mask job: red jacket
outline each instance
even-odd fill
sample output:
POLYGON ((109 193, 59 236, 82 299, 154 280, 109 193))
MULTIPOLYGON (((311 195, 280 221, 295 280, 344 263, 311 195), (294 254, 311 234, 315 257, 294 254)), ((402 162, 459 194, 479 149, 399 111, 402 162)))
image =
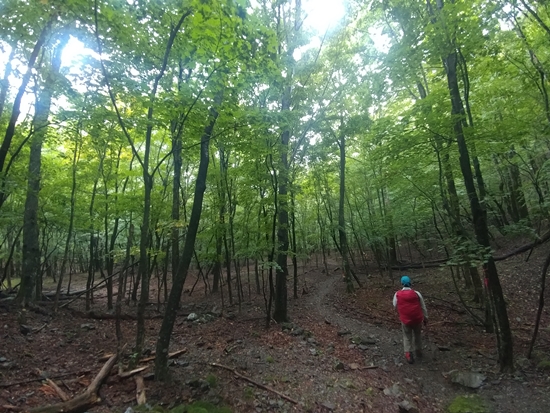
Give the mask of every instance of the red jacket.
POLYGON ((397 303, 397 308, 401 322, 406 325, 413 325, 420 324, 423 320, 424 317, 421 304, 420 299, 416 292, 412 289, 408 289, 406 290, 401 290, 396 293, 397 303))

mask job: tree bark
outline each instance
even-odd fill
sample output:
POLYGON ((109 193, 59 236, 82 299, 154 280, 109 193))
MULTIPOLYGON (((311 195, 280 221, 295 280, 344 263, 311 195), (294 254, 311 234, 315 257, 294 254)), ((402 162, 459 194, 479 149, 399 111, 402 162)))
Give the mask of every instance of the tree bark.
POLYGON ((8 125, 6 129, 4 138, 0 147, 0 172, 4 172, 4 164, 13 138, 15 134, 15 128, 20 112, 20 108, 22 99, 31 76, 32 72, 40 51, 42 48, 50 31, 51 27, 52 21, 49 21, 42 30, 30 56, 27 66, 27 71, 23 77, 22 82, 14 101, 11 116, 8 125))
POLYGON ((159 84, 165 73, 168 63, 169 56, 176 37, 185 19, 191 14, 191 9, 182 13, 178 21, 171 31, 164 53, 163 59, 159 73, 155 76, 149 100, 149 106, 147 114, 147 118, 148 122, 145 137, 144 153, 142 167, 144 186, 143 214, 140 235, 140 254, 138 272, 138 276, 141 282, 141 292, 137 312, 136 353, 141 355, 145 338, 145 311, 149 298, 150 274, 148 248, 149 248, 149 234, 151 207, 151 196, 153 184, 153 176, 149 170, 150 155, 153 126, 153 115, 157 91, 159 84))
POLYGON ((453 125, 454 135, 457 141, 459 152, 459 162, 469 200, 477 242, 485 249, 486 261, 483 265, 485 275, 487 279, 488 288, 495 307, 497 323, 496 333, 498 342, 499 364, 502 371, 513 371, 513 347, 512 336, 505 302, 497 270, 493 256, 490 250, 490 244, 486 213, 481 206, 476 190, 472 173, 469 153, 463 130, 464 112, 460 95, 456 73, 457 65, 457 53, 453 52, 444 58, 444 62, 452 106, 453 125))
POLYGON ((338 222, 338 226, 340 246, 340 250, 344 271, 344 280, 346 284, 346 289, 348 293, 354 292, 354 287, 352 279, 348 256, 349 250, 346 231, 345 212, 345 170, 346 166, 345 151, 345 135, 341 132, 338 143, 340 155, 340 170, 339 201, 338 222))
POLYGON ((218 108, 221 104, 223 96, 223 91, 221 91, 215 97, 214 106, 210 110, 210 119, 201 137, 199 169, 197 175, 193 204, 185 241, 184 248, 182 252, 182 259, 178 266, 178 268, 167 303, 156 346, 156 351, 157 357, 155 361, 155 379, 162 381, 168 379, 168 353, 171 336, 176 317, 176 312, 179 305, 183 288, 191 261, 193 256, 193 252, 201 215, 209 162, 209 147, 210 141, 215 124, 218 117, 218 108))
MULTIPOLYGON (((41 177, 41 151, 48 127, 48 120, 52 98, 61 64, 61 54, 68 40, 68 34, 63 36, 53 52, 51 67, 44 80, 44 85, 38 96, 35 107, 35 114, 33 122, 35 133, 32 139, 31 144, 28 171, 28 184, 25 205, 23 231, 23 271, 20 288, 16 300, 24 306, 32 302, 37 280, 41 273, 38 214, 39 196, 41 177)), ((36 54, 40 48, 40 41, 35 47, 36 54)), ((29 76, 34 60, 29 65, 29 76)), ((46 30, 45 28, 41 36, 45 36, 46 30)))

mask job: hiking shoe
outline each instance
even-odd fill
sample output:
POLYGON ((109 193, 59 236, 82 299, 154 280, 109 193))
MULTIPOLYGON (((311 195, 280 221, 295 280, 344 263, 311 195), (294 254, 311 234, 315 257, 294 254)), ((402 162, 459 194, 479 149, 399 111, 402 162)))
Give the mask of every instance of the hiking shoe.
POLYGON ((406 352, 405 355, 405 357, 408 363, 410 364, 414 363, 414 357, 412 352, 406 352))

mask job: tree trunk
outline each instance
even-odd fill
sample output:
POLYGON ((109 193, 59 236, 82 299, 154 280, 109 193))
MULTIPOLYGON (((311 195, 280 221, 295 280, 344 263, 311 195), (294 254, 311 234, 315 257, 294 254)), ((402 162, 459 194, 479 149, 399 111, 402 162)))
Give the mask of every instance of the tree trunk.
POLYGON ((153 127, 153 115, 156 97, 159 84, 165 73, 168 63, 169 56, 176 37, 185 19, 191 14, 191 10, 187 10, 181 14, 180 18, 176 24, 172 29, 164 51, 163 61, 159 72, 155 77, 149 99, 149 105, 147 113, 147 124, 142 165, 144 193, 143 215, 140 236, 140 256, 139 261, 138 276, 141 282, 141 292, 137 312, 136 353, 140 356, 142 351, 145 338, 145 311, 149 300, 150 274, 148 249, 149 247, 149 234, 151 207, 151 195, 153 184, 153 176, 149 170, 151 143, 153 127))
POLYGON ((298 297, 298 271, 297 248, 296 225, 296 217, 295 213, 296 209, 295 202, 295 195, 294 191, 291 191, 291 246, 292 252, 293 274, 293 296, 296 300, 298 297))
POLYGON ((346 284, 346 289, 348 293, 354 292, 354 289, 348 257, 349 251, 346 231, 345 212, 345 169, 346 165, 345 152, 345 136, 342 132, 338 143, 340 155, 340 172, 339 199, 338 226, 340 246, 340 250, 344 271, 344 280, 346 284))
POLYGON ((463 131, 464 111, 459 91, 456 71, 457 67, 457 53, 453 52, 447 56, 444 60, 452 106, 453 125, 454 135, 457 140, 459 152, 459 162, 470 204, 476 237, 479 244, 486 249, 487 259, 483 266, 487 279, 489 291, 496 310, 497 326, 496 332, 498 341, 499 364, 502 371, 513 371, 513 347, 512 336, 505 302, 496 266, 490 250, 490 244, 486 213, 481 206, 476 190, 472 173, 469 153, 463 131))
POLYGON ((171 215, 172 221, 171 242, 172 258, 171 262, 172 274, 172 282, 178 267, 180 258, 179 254, 180 248, 179 238, 180 236, 180 192, 182 163, 182 139, 181 134, 176 126, 176 122, 172 122, 171 132, 172 138, 172 153, 174 165, 172 195, 172 208, 171 215))
MULTIPOLYGON (((25 306, 33 301, 33 293, 41 273, 40 262, 39 231, 38 214, 39 196, 41 177, 41 151, 48 127, 48 120, 52 98, 61 64, 61 53, 68 40, 68 35, 64 35, 53 52, 51 69, 50 73, 46 76, 43 88, 39 93, 35 107, 35 115, 33 121, 34 136, 32 137, 29 161, 27 194, 25 203, 23 231, 23 270, 20 287, 16 300, 25 306)), ((0 171, 2 171, 5 158, 14 131, 15 123, 19 114, 19 105, 22 93, 18 93, 5 139, 0 150, 0 171), (9 130, 13 125, 12 136, 9 138, 9 130)), ((30 59, 28 71, 23 81, 23 93, 28 80, 35 60, 44 40, 46 34, 49 30, 49 23, 43 31, 30 59)))
POLYGON ((200 220, 204 195, 206 188, 206 181, 209 162, 209 145, 212 134, 218 115, 217 107, 221 106, 222 96, 221 90, 216 96, 213 106, 210 111, 210 120, 201 138, 200 153, 200 160, 195 189, 193 205, 190 218, 183 251, 182 256, 167 303, 156 346, 155 375, 156 380, 165 380, 169 377, 167 364, 168 358, 168 351, 171 336, 176 317, 176 311, 179 305, 184 284, 193 255, 194 246, 200 220))
MULTIPOLYGON (((11 116, 5 132, 4 140, 0 146, 0 172, 4 172, 4 164, 13 138, 15 134, 15 128, 20 112, 20 108, 22 99, 31 76, 32 72, 40 51, 42 48, 50 31, 52 21, 49 21, 42 30, 30 56, 27 66, 27 70, 23 78, 17 94, 13 103, 11 116)), ((35 128, 35 133, 44 136, 46 132, 38 132, 39 130, 35 128)), ((48 115, 49 113, 49 105, 48 107, 48 115)), ((48 103, 44 101, 43 104, 48 103)))
MULTIPOLYGON (((287 125, 281 136, 281 162, 278 179, 278 202, 277 249, 277 266, 275 280, 275 297, 273 319, 277 322, 284 322, 288 321, 287 308, 287 286, 288 270, 287 259, 289 248, 289 220, 287 195, 288 191, 288 177, 289 171, 288 156, 290 132, 287 125)), ((290 111, 290 86, 286 86, 282 101, 282 112, 290 111)))
POLYGON ((73 232, 75 209, 77 181, 76 176, 77 168, 77 164, 82 146, 82 140, 75 140, 74 145, 72 168, 71 170, 72 174, 72 181, 70 201, 70 207, 69 226, 66 241, 65 239, 65 244, 63 256, 56 292, 54 307, 54 311, 57 311, 59 298, 60 295, 68 258, 68 256, 71 244, 71 240, 73 237, 73 232))

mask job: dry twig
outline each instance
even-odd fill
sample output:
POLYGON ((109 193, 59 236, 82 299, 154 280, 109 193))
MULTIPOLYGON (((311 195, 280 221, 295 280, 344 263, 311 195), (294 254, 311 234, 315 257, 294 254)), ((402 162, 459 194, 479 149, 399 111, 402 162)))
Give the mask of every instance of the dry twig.
POLYGON ((236 370, 226 366, 215 363, 210 363, 210 365, 216 367, 224 369, 230 371, 234 374, 239 378, 248 382, 258 387, 271 392, 288 401, 294 404, 299 404, 299 402, 287 396, 268 386, 266 386, 251 379, 237 372, 236 370))

